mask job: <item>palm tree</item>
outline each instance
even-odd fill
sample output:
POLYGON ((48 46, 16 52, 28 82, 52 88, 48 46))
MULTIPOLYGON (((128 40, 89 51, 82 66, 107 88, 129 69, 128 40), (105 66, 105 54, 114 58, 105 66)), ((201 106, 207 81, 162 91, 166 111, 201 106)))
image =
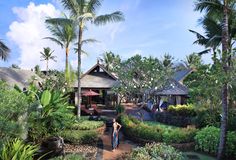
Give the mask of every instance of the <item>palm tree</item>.
POLYGON ((113 71, 114 67, 121 62, 121 59, 119 55, 116 55, 110 51, 111 52, 105 52, 102 57, 102 58, 99 59, 103 64, 108 71, 113 71))
POLYGON ((186 61, 185 59, 184 63, 186 67, 186 68, 190 68, 195 69, 202 65, 202 60, 200 55, 196 53, 193 53, 187 56, 186 57, 186 61))
POLYGON ((4 61, 6 61, 9 55, 10 51, 10 50, 0 39, 0 58, 4 61))
POLYGON ((163 67, 168 68, 173 66, 173 63, 174 57, 167 53, 165 53, 163 57, 162 63, 163 65, 163 67))
POLYGON ((98 16, 96 14, 98 9, 101 5, 101 0, 61 0, 62 3, 65 8, 66 9, 70 11, 71 17, 73 17, 77 25, 78 29, 78 90, 77 94, 78 100, 77 106, 78 106, 77 112, 77 116, 80 117, 81 94, 81 86, 80 82, 81 74, 81 60, 82 46, 83 32, 85 28, 86 22, 90 22, 96 25, 103 25, 109 22, 118 22, 124 20, 123 14, 119 11, 109 14, 102 15, 98 16))
MULTIPOLYGON (((229 20, 230 20, 234 19, 235 7, 234 7, 236 3, 235 0, 198 0, 196 4, 195 5, 195 9, 201 12, 206 10, 206 16, 218 19, 221 23, 222 27, 221 37, 222 51, 222 57, 223 69, 225 73, 225 76, 229 75, 228 74, 231 60, 230 53, 231 50, 230 47, 231 44, 230 37, 232 38, 232 36, 229 32, 229 20)), ((228 110, 228 82, 224 80, 222 90, 222 111, 221 126, 220 141, 218 149, 217 159, 219 160, 223 158, 225 152, 225 148, 227 132, 228 110)))
POLYGON ((46 61, 46 73, 48 73, 48 64, 49 60, 54 60, 52 61, 56 62, 55 58, 56 60, 56 56, 53 56, 54 49, 53 52, 49 47, 45 47, 47 48, 44 48, 43 52, 40 52, 41 56, 41 61, 46 61))
POLYGON ((61 48, 64 48, 65 50, 66 59, 65 66, 65 73, 66 81, 69 82, 70 77, 67 76, 69 71, 69 52, 70 48, 69 48, 71 43, 76 40, 76 35, 75 26, 72 20, 67 18, 65 15, 65 18, 50 18, 45 21, 47 25, 47 27, 52 34, 53 37, 45 37, 45 39, 48 39, 52 41, 61 46, 61 48))

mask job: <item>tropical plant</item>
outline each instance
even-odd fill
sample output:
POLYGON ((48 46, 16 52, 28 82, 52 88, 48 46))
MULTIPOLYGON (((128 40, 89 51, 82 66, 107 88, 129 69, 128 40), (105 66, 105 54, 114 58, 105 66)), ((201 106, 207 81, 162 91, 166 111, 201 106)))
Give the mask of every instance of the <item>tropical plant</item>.
POLYGON ((42 106, 42 110, 40 112, 36 110, 32 111, 29 118, 29 137, 35 141, 40 141, 40 140, 48 135, 54 134, 60 130, 62 130, 71 125, 74 121, 73 111, 70 108, 67 101, 67 97, 63 96, 63 94, 59 91, 52 91, 46 90, 39 94, 40 96, 40 101, 42 106))
POLYGON ((17 139, 14 139, 14 140, 6 142, 4 145, 0 155, 0 159, 3 160, 33 160, 33 158, 36 152, 39 149, 38 146, 34 145, 26 144, 21 140, 17 139))
POLYGON ((43 49, 43 52, 40 52, 41 56, 41 61, 46 61, 46 70, 48 75, 48 64, 49 60, 54 60, 52 61, 56 62, 55 58, 56 60, 56 56, 53 56, 54 49, 53 51, 48 47, 47 47, 43 49))
POLYGON ((200 55, 196 53, 193 53, 187 56, 186 57, 186 61, 185 59, 184 63, 187 69, 188 68, 196 69, 199 68, 201 65, 202 67, 203 61, 202 63, 201 55, 200 55))
POLYGON ((147 144, 143 147, 141 147, 134 149, 131 153, 130 157, 127 158, 130 160, 144 160, 142 159, 149 160, 157 159, 160 160, 183 160, 184 158, 181 152, 177 151, 174 147, 164 144, 150 143, 152 144, 147 144))
POLYGON ((111 52, 105 52, 100 60, 105 67, 106 69, 107 70, 111 72, 112 71, 114 71, 114 67, 120 63, 121 61, 121 59, 119 55, 115 55, 114 53, 110 51, 111 52))
MULTIPOLYGON (((209 17, 214 18, 220 22, 222 30, 221 33, 222 54, 222 58, 221 59, 224 77, 228 77, 230 72, 229 68, 231 67, 231 46, 231 40, 233 37, 230 32, 229 28, 233 26, 228 23, 235 18, 235 7, 236 1, 234 0, 198 0, 195 5, 195 10, 202 12, 202 11, 206 11, 206 16, 209 17)), ((218 152, 217 159, 222 159, 225 148, 226 140, 227 129, 228 113, 228 89, 229 79, 227 78, 222 81, 222 113, 220 141, 218 152)))
POLYGON ((9 56, 10 50, 0 39, 0 58, 5 61, 6 61, 9 56))
POLYGON ((173 65, 173 63, 174 57, 167 53, 165 53, 163 57, 163 58, 162 62, 163 66, 167 68, 168 67, 172 67, 173 65))
POLYGON ((87 0, 89 1, 83 0, 61 0, 61 2, 65 8, 69 11, 71 16, 75 21, 77 25, 78 29, 78 79, 78 91, 77 96, 78 94, 78 99, 77 106, 78 104, 77 114, 78 118, 80 115, 81 95, 81 85, 80 81, 81 75, 81 58, 82 48, 83 32, 85 28, 85 26, 87 22, 91 22, 96 25, 103 25, 109 22, 118 22, 124 20, 123 14, 122 13, 118 11, 110 14, 100 15, 101 16, 96 15, 97 11, 97 10, 101 5, 101 1, 99 0, 87 0))
MULTIPOLYGON (((76 37, 76 28, 74 22, 70 19, 66 17, 66 14, 65 17, 61 18, 49 18, 45 21, 47 25, 48 30, 51 32, 53 37, 45 37, 45 39, 48 39, 52 41, 61 46, 61 48, 64 48, 65 50, 66 59, 65 64, 65 74, 68 75, 69 69, 69 57, 70 45, 75 41, 76 37)), ((67 82, 69 83, 70 79, 70 77, 66 76, 65 77, 67 82)))
POLYGON ((26 120, 28 107, 29 107, 26 96, 24 94, 20 93, 14 89, 9 87, 5 82, 0 81, 0 114, 0 138, 3 142, 4 141, 10 138, 26 138, 25 135, 26 120))

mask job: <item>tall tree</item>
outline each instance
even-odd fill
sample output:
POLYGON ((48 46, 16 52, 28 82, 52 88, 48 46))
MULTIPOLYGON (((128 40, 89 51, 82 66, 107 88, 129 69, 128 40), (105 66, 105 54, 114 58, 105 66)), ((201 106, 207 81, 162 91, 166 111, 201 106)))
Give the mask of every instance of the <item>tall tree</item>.
POLYGON ((81 77, 81 61, 82 45, 83 33, 85 28, 84 28, 87 22, 90 22, 96 25, 103 25, 108 23, 109 22, 118 22, 124 20, 123 14, 121 12, 117 11, 113 13, 97 16, 97 11, 101 5, 101 0, 61 0, 61 2, 65 8, 69 11, 71 15, 76 22, 78 29, 78 87, 77 96, 78 100, 77 105, 77 116, 80 117, 81 96, 81 85, 80 81, 81 77))
POLYGON ((108 71, 114 71, 114 67, 117 65, 121 62, 121 59, 119 55, 116 55, 110 51, 111 52, 105 52, 102 57, 101 59, 100 57, 100 61, 102 61, 102 63, 108 71))
POLYGON ((10 50, 0 39, 0 58, 4 61, 6 61, 9 55, 10 51, 10 50))
POLYGON ((41 61, 46 61, 46 70, 48 74, 48 64, 49 60, 52 60, 56 62, 56 56, 53 56, 54 49, 53 51, 48 47, 47 47, 43 49, 43 52, 40 52, 41 56, 41 61))
POLYGON ((66 16, 63 18, 50 18, 45 21, 47 25, 47 27, 51 33, 52 35, 52 37, 45 37, 45 39, 48 39, 52 41, 61 46, 61 48, 64 48, 65 50, 66 59, 65 64, 65 78, 68 84, 69 84, 71 76, 68 77, 70 71, 69 70, 69 56, 70 46, 76 39, 76 28, 74 23, 70 18, 69 20, 66 16))
POLYGON ((225 148, 227 132, 228 110, 228 81, 227 76, 228 78, 230 64, 231 60, 230 51, 231 53, 230 44, 231 46, 230 37, 232 38, 232 35, 229 34, 229 21, 235 13, 235 4, 236 4, 235 0, 198 0, 195 6, 195 9, 202 12, 202 11, 206 11, 206 16, 218 19, 221 23, 222 29, 221 37, 222 51, 222 59, 221 59, 224 72, 224 75, 226 80, 223 81, 222 88, 222 111, 221 126, 220 141, 218 150, 217 159, 222 159, 225 153, 225 148))

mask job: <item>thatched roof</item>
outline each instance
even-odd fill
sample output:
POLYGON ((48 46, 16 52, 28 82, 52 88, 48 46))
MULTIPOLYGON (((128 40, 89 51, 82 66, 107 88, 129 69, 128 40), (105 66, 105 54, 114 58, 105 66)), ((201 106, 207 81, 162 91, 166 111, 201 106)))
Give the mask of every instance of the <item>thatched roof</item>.
MULTIPOLYGON (((116 77, 105 69, 101 64, 98 63, 95 65, 89 70, 84 74, 82 75, 81 80, 81 88, 102 89, 109 89, 119 84, 117 77, 116 77)), ((74 87, 77 87, 77 82, 75 82, 74 85, 74 87)))
POLYGON ((175 80, 179 82, 183 83, 183 80, 190 74, 195 70, 191 69, 183 69, 185 70, 181 70, 174 73, 173 78, 175 80))
POLYGON ((188 95, 188 88, 180 83, 180 82, 177 81, 172 79, 173 80, 169 80, 162 89, 159 90, 154 93, 155 95, 166 96, 170 95, 174 95, 178 96, 177 95, 181 96, 188 95))
POLYGON ((38 82, 42 82, 43 80, 37 75, 32 71, 30 70, 14 69, 12 68, 0 67, 0 80, 1 80, 5 81, 8 85, 12 86, 16 85, 23 89, 23 88, 28 86, 28 82, 33 79, 38 82))

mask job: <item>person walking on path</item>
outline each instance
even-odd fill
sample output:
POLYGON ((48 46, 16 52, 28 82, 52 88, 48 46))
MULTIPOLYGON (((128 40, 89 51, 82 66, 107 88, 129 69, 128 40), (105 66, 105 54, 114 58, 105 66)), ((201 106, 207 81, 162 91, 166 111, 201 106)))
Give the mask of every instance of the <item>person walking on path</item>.
POLYGON ((112 137, 112 150, 113 152, 116 148, 117 149, 119 142, 119 131, 122 126, 117 122, 116 123, 116 119, 114 117, 113 122, 112 137))

